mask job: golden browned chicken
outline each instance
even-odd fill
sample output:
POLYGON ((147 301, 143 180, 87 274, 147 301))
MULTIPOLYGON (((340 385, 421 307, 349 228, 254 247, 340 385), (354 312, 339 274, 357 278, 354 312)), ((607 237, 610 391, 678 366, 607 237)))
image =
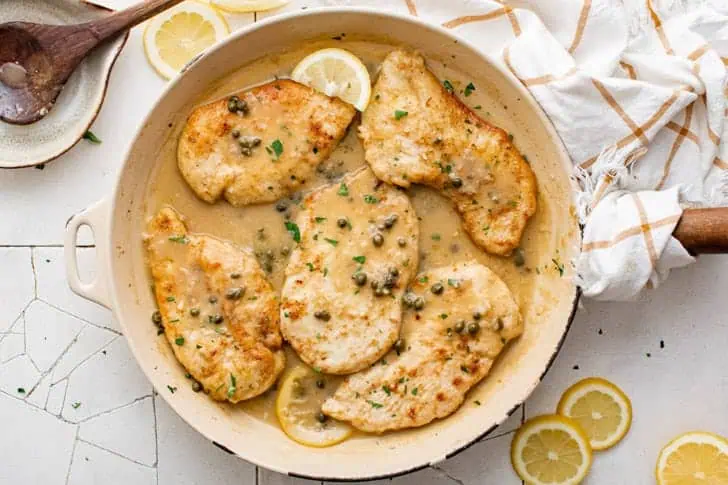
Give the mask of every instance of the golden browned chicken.
POLYGON ((184 178, 195 193, 203 200, 212 203, 223 197, 235 207, 273 201, 289 195, 299 189, 312 174, 318 164, 327 159, 345 133, 356 112, 352 106, 336 98, 331 98, 299 83, 289 80, 276 80, 230 97, 196 108, 187 121, 178 144, 178 166, 184 178))
POLYGON ((422 57, 416 53, 400 50, 390 53, 382 63, 381 71, 374 87, 372 100, 364 113, 359 133, 364 146, 366 159, 379 179, 403 187, 413 184, 425 184, 440 191, 451 200, 462 217, 464 227, 475 243, 490 253, 507 256, 518 246, 527 221, 536 211, 536 181, 531 168, 504 131, 482 120, 466 106, 428 70, 422 57))
POLYGON ((155 294, 165 334, 178 360, 213 399, 237 402, 257 396, 271 387, 284 368, 285 360, 279 328, 279 306, 276 295, 254 256, 229 242, 205 235, 189 234, 180 214, 170 208, 163 208, 149 221, 145 241, 149 266, 153 277, 155 294))
POLYGON ((457 263, 453 265, 430 270, 417 276, 408 295, 427 299, 422 309, 408 307, 403 318, 402 339, 403 345, 385 357, 386 365, 375 365, 364 371, 348 377, 322 407, 323 413, 368 432, 381 432, 425 425, 435 419, 448 416, 461 405, 467 392, 487 375, 494 361, 507 342, 521 334, 523 326, 519 309, 509 289, 491 270, 477 263, 457 263))

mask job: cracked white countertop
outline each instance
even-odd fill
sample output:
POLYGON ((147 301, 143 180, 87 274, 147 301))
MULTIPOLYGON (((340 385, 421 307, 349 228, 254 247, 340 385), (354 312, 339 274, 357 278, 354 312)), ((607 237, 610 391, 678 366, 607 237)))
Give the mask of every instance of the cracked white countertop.
MULTIPOLYGON (((104 142, 95 146, 84 142, 44 168, 0 172, 0 458, 0 485, 213 485, 289 485, 306 482, 262 470, 220 450, 189 427, 156 395, 134 360, 111 313, 72 294, 66 284, 62 256, 63 228, 68 217, 110 192, 126 146, 134 129, 164 85, 144 60, 140 29, 134 30, 111 78, 108 99, 92 129, 104 142)), ((552 369, 527 403, 489 436, 441 465, 392 480, 395 485, 508 485, 520 483, 509 466, 509 447, 513 432, 525 418, 553 411, 562 391, 578 379, 593 375, 606 377, 621 386, 633 400, 634 420, 630 433, 618 447, 597 455, 587 485, 628 485, 653 483, 653 469, 659 449, 672 437, 687 430, 704 429, 728 436, 728 382, 724 376, 728 363, 728 297, 728 257, 706 256, 690 267, 675 272, 664 286, 648 293, 637 303, 584 303, 552 369)), ((93 246, 79 250, 83 272, 93 273, 93 246)), ((234 26, 255 21, 254 15, 240 15, 231 20, 234 26)), ((105 3, 119 8, 131 0, 112 0, 105 3)), ((88 234, 81 242, 92 243, 88 234)))

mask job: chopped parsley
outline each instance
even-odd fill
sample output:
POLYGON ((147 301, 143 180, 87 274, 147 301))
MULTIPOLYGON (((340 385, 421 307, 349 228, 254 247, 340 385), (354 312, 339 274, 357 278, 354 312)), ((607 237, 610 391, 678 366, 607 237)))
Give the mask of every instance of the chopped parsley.
POLYGON ((315 372, 320 374, 321 373, 321 369, 318 367, 314 367, 311 369, 315 372))
POLYGON ((307 262, 306 265, 309 269, 309 271, 314 271, 314 266, 311 262, 307 262))
POLYGON ((366 203, 371 204, 375 204, 379 202, 379 199, 376 197, 370 194, 366 194, 363 198, 366 203))
POLYGON ((483 231, 486 236, 488 234, 490 229, 490 225, 486 225, 485 227, 484 225, 483 231))
POLYGON ((232 374, 230 376, 231 383, 227 391, 227 397, 230 398, 234 395, 237 389, 236 381, 236 377, 232 374))
POLYGON ((418 394, 418 387, 414 387, 411 392, 412 395, 415 396, 418 394))
POLYGON ((338 245, 338 240, 328 238, 324 238, 324 240, 330 244, 335 247, 338 245))
POLYGON ((429 280, 430 279, 426 276, 421 276, 418 281, 421 283, 427 283, 429 280))
POLYGON ((172 386, 168 385, 167 386, 168 390, 173 394, 177 391, 177 387, 172 386))
POLYGON ((443 85, 446 90, 451 93, 455 92, 452 83, 448 80, 447 79, 443 81, 443 85))
POLYGON ((328 274, 328 267, 325 267, 323 271, 323 275, 325 278, 328 274))
POLYGON ((451 278, 448 278, 447 281, 449 286, 450 286, 454 288, 459 288, 461 283, 460 284, 460 280, 451 278))
POLYGON ((367 400, 367 404, 368 402, 372 407, 373 408, 381 408, 384 406, 381 404, 371 400, 367 400))
POLYGON ((364 264, 366 260, 366 257, 364 256, 355 256, 351 259, 356 262, 362 264, 364 264))
POLYGON ((554 265, 558 271, 561 277, 564 273, 564 265, 554 258, 552 261, 554 265))
POLYGON ((348 196, 349 194, 349 190, 346 184, 342 182, 337 193, 338 195, 343 196, 348 196))
POLYGON ((482 405, 480 404, 482 403, 478 400, 475 400, 474 403, 478 406, 482 405))
POLYGON ((448 318, 448 314, 447 313, 443 313, 438 316, 442 319, 443 319, 443 320, 448 318))
POLYGON ((289 221, 285 221, 285 226, 287 230, 291 235, 294 241, 296 242, 300 242, 301 238, 300 237, 300 230, 297 224, 293 222, 289 221))
POLYGON ((464 96, 466 97, 470 96, 475 89, 476 89, 473 83, 471 82, 465 87, 464 92, 464 96))
POLYGON ((180 236, 170 236, 168 239, 169 241, 182 244, 187 244, 189 240, 188 239, 187 237, 183 235, 178 235, 180 236))
POLYGON ((92 131, 88 130, 84 134, 82 138, 94 144, 101 144, 102 142, 92 131))
POLYGON ((482 109, 482 106, 481 105, 477 105, 473 107, 475 108, 474 109, 478 110, 482 109))
POLYGON ((24 388, 20 387, 16 389, 19 394, 25 394, 26 392, 26 390, 24 388))
POLYGON ((435 241, 440 241, 441 239, 441 235, 438 233, 434 233, 431 235, 431 239, 435 241))
POLYGON ((278 138, 271 143, 271 145, 266 147, 266 150, 273 159, 275 161, 279 160, 280 157, 283 152, 283 144, 278 138))
POLYGON ((470 371, 465 365, 461 365, 460 368, 462 372, 466 373, 470 373, 470 371))
POLYGON ((175 296, 168 296, 167 298, 166 296, 166 301, 171 302, 175 302, 176 300, 175 296))
POLYGON ((81 403, 79 402, 74 402, 72 405, 72 406, 74 409, 78 409, 81 405, 81 403))
POLYGON ((394 114, 394 118, 397 120, 399 120, 402 118, 407 116, 408 114, 408 112, 403 110, 395 110, 394 114))
POLYGON ((179 346, 185 345, 184 344, 185 340, 184 337, 177 337, 175 340, 175 344, 179 346))
POLYGON ((382 386, 382 390, 389 396, 391 395, 391 390, 387 385, 383 385, 385 386, 382 386))
POLYGON ((316 216, 315 219, 316 223, 322 223, 326 221, 328 219, 325 217, 320 217, 316 216))

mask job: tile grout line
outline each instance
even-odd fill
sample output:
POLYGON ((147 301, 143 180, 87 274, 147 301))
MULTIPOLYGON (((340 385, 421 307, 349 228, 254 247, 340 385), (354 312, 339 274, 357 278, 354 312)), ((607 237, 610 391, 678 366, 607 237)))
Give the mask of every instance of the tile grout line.
POLYGON ((76 319, 82 322, 90 325, 98 329, 108 331, 118 336, 124 335, 122 333, 116 330, 96 323, 89 320, 85 318, 70 312, 60 307, 41 298, 35 298, 39 301, 49 306, 58 311, 76 319))
POLYGON ((35 249, 30 247, 30 257, 31 267, 33 275, 34 281, 34 296, 37 300, 38 296, 38 284, 39 282, 37 273, 37 269, 35 263, 35 249))
POLYGON ((436 472, 459 485, 464 485, 464 481, 463 481, 452 475, 443 469, 438 465, 429 465, 429 469, 430 468, 436 471, 436 472))
POLYGON ((78 437, 77 440, 88 445, 109 453, 119 457, 128 461, 144 467, 152 469, 155 466, 145 464, 125 456, 118 452, 114 451, 82 438, 78 437))
POLYGON ((76 425, 76 431, 70 459, 66 477, 65 484, 68 485, 69 483, 71 471, 75 456, 75 453, 79 439, 80 426, 76 425))
POLYGON ((151 395, 144 395, 136 398, 132 401, 118 406, 101 412, 84 418, 77 421, 78 424, 82 424, 96 418, 110 414, 119 410, 124 409, 153 396, 151 395))

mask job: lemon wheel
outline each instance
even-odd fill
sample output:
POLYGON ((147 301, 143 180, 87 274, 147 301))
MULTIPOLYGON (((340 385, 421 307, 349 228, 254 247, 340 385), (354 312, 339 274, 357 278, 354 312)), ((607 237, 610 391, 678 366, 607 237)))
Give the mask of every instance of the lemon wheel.
POLYGON ((331 97, 337 97, 351 104, 360 111, 364 110, 368 104, 371 93, 371 81, 368 70, 358 57, 346 50, 335 48, 327 48, 312 53, 299 62, 293 71, 292 78, 296 81, 309 86, 331 97))
POLYGON ((325 378, 306 366, 302 365, 291 370, 284 378, 279 390, 276 402, 276 415, 283 430, 290 438, 304 445, 314 447, 325 447, 337 444, 345 440, 351 435, 353 430, 348 424, 328 418, 321 414, 321 405, 328 396, 327 392, 318 385, 317 381, 325 378))
POLYGON ((175 76, 193 58, 228 35, 230 31, 227 23, 222 15, 213 8, 199 1, 188 0, 156 16, 149 21, 144 33, 144 45, 147 58, 155 70, 162 76, 169 79, 175 76))
POLYGON ((630 428, 632 420, 632 408, 630 400, 622 390, 614 384, 604 379, 592 377, 583 380, 570 387, 562 396, 557 408, 558 414, 569 417, 578 423, 589 438, 590 444, 593 450, 605 450, 617 444, 626 435, 630 428))
POLYGON ((720 436, 706 432, 689 432, 674 439, 663 448, 659 455, 656 467, 656 478, 659 485, 723 485, 728 484, 728 440, 720 436))
POLYGON ((590 469, 592 461, 592 452, 588 438, 578 424, 569 418, 558 415, 546 415, 531 419, 516 432, 511 445, 511 461, 514 469, 520 478, 530 485, 577 485, 585 478, 590 469))

